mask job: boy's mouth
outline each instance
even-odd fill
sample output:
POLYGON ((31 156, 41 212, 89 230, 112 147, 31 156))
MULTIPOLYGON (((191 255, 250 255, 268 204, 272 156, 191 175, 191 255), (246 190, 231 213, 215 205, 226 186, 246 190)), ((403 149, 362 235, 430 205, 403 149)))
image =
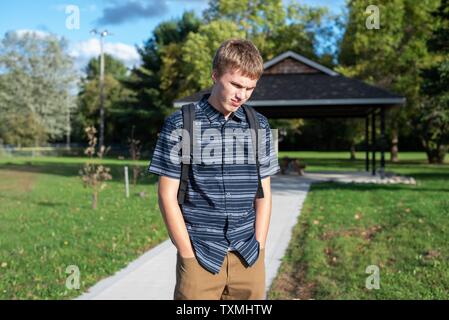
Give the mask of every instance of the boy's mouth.
POLYGON ((240 102, 237 102, 233 100, 231 100, 231 102, 232 106, 237 107, 240 105, 240 102))

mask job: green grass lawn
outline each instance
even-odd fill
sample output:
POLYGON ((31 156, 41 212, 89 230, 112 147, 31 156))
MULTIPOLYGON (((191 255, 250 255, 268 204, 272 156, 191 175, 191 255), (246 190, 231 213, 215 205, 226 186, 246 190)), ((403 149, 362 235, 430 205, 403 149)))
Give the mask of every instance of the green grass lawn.
MULTIPOLYGON (((415 177, 418 185, 362 185, 327 183, 313 184, 305 202, 279 273, 271 288, 268 296, 272 299, 449 299, 449 246, 448 242, 449 222, 449 164, 441 165, 425 165, 425 155, 401 154, 402 163, 396 164, 387 163, 387 170, 415 177), (366 268, 372 264, 379 268, 380 289, 366 289, 366 280, 371 274, 366 272, 366 268)), ((335 154, 321 155, 316 159, 314 155, 301 153, 298 157, 311 164, 310 171, 327 169, 338 170, 354 170, 353 162, 341 160, 341 155, 335 154)), ((357 165, 363 168, 363 161, 357 165)))
POLYGON ((130 198, 125 197, 123 173, 123 161, 105 160, 112 169, 114 179, 108 182, 107 188, 101 193, 97 210, 91 209, 91 196, 89 190, 84 188, 77 174, 85 160, 77 158, 1 158, 0 166, 0 299, 63 299, 74 298, 103 278, 112 275, 152 247, 168 237, 157 205, 156 176, 147 176, 141 179, 137 187, 130 186, 130 198), (80 290, 66 289, 66 279, 70 274, 65 272, 69 265, 76 265, 80 272, 80 290), (146 192, 144 198, 138 194, 142 191, 146 192))
MULTIPOLYGON (((387 170, 415 176, 418 186, 395 186, 316 184, 308 196, 279 275, 270 293, 270 297, 275 299, 310 298, 316 299, 369 298, 447 298, 449 285, 447 233, 449 226, 447 219, 449 204, 449 166, 426 165, 424 153, 401 153, 401 164, 388 164, 387 170), (378 265, 380 270, 380 290, 364 290, 366 274, 365 270, 368 265, 378 265)), ((83 188, 78 172, 86 159, 79 158, 37 157, 3 157, 0 161, 0 299, 68 299, 76 297, 103 278, 112 275, 152 247, 168 238, 157 204, 156 176, 144 176, 137 187, 131 187, 131 196, 127 200, 124 195, 123 166, 132 162, 112 159, 103 160, 112 170, 114 178, 100 196, 98 210, 91 210, 89 190, 83 188), (81 286, 79 290, 66 289, 66 268, 71 265, 79 266, 81 286), (143 191, 147 193, 144 198, 137 195, 143 191)), ((339 170, 364 170, 363 154, 358 155, 361 160, 349 161, 347 152, 301 152, 279 154, 298 157, 307 165, 306 171, 339 170)), ((148 161, 139 161, 144 169, 148 161)))

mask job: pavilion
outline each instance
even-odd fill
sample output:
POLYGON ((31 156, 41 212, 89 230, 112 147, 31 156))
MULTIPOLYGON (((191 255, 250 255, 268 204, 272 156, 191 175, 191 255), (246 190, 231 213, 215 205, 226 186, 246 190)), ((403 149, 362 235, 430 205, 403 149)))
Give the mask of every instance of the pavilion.
MULTIPOLYGON (((383 176, 385 171, 385 116, 386 110, 404 105, 406 101, 404 97, 368 84, 356 79, 346 77, 326 67, 292 51, 287 51, 269 61, 264 64, 264 72, 259 81, 256 88, 247 104, 252 106, 268 118, 365 118, 366 171, 370 171, 370 150, 371 154, 371 166, 372 174, 376 175, 376 152, 379 148, 381 156, 379 173, 383 176), (376 142, 376 118, 380 118, 380 141, 376 142)), ((187 103, 198 101, 205 93, 210 92, 210 87, 192 95, 175 101, 174 106, 179 107, 187 103)))

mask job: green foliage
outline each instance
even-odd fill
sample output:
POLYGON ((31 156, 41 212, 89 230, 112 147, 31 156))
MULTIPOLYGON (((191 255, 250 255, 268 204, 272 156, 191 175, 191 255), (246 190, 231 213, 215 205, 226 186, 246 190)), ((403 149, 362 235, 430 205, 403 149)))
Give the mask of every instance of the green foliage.
POLYGON ((39 143, 47 140, 47 133, 44 126, 39 121, 34 113, 27 111, 22 112, 12 112, 5 114, 1 117, 0 132, 0 137, 5 143, 20 146, 26 146, 39 145, 39 143))
POLYGON ((7 143, 26 145, 45 143, 49 139, 57 139, 62 137, 70 131, 69 115, 75 108, 75 102, 72 95, 75 88, 76 74, 73 69, 73 60, 66 52, 67 43, 53 35, 42 36, 35 33, 18 34, 14 32, 8 32, 2 40, 0 47, 0 68, 2 72, 0 79, 0 137, 7 143), (29 125, 29 127, 17 128, 17 125, 29 125), (25 128, 30 130, 24 133, 25 128))
MULTIPOLYGON (((105 130, 106 141, 113 142, 121 139, 124 134, 121 131, 122 126, 121 119, 126 117, 126 114, 133 111, 125 108, 127 100, 131 99, 134 93, 123 84, 128 78, 126 66, 119 60, 105 53, 104 97, 105 95, 104 106, 106 115, 105 130)), ((78 96, 78 111, 75 117, 75 121, 77 129, 75 134, 78 139, 84 138, 84 131, 81 129, 87 126, 97 125, 99 120, 100 96, 99 69, 99 57, 90 60, 86 68, 86 76, 81 81, 80 90, 78 96)))
POLYGON ((223 41, 232 38, 243 38, 244 34, 235 23, 224 20, 216 20, 200 27, 197 33, 190 33, 185 43, 182 48, 182 59, 185 64, 185 70, 187 86, 189 89, 184 92, 180 92, 180 95, 186 95, 208 87, 212 85, 211 72, 212 74, 212 62, 215 52, 223 41))
MULTIPOLYGON (((105 53, 104 56, 104 69, 105 75, 112 75, 115 79, 120 79, 125 77, 128 70, 124 64, 124 63, 110 55, 105 53)), ((100 55, 96 58, 92 58, 88 63, 86 67, 86 71, 87 79, 92 79, 99 78, 100 74, 100 55)))
POLYGON ((444 158, 449 149, 449 96, 447 93, 442 95, 431 97, 422 101, 414 120, 416 124, 416 128, 422 140, 422 143, 427 153, 429 163, 443 163, 444 158))
POLYGON ((421 91, 423 96, 414 121, 416 127, 422 140, 423 145, 428 155, 428 159, 429 163, 442 163, 445 156, 449 149, 449 47, 447 40, 449 29, 449 1, 443 0, 437 10, 431 14, 435 20, 434 29, 431 36, 428 41, 428 45, 433 57, 433 62, 431 66, 422 70, 422 76, 424 80, 421 86, 421 91))
POLYGON ((422 80, 420 73, 420 69, 428 66, 431 61, 431 57, 428 51, 426 42, 430 35, 433 19, 430 13, 438 4, 439 0, 412 1, 408 0, 385 0, 376 2, 380 15, 380 29, 367 29, 365 22, 369 15, 365 10, 372 2, 365 0, 356 0, 348 2, 348 9, 345 33, 340 45, 339 59, 340 65, 336 70, 347 76, 356 77, 396 93, 404 95, 407 100, 406 106, 390 112, 388 118, 391 124, 386 126, 394 131, 398 128, 408 131, 414 129, 409 118, 414 114, 419 103, 419 90, 422 80))
MULTIPOLYGON (((185 29, 183 21, 165 23, 155 30, 155 37, 159 46, 155 51, 146 52, 143 56, 143 61, 153 61, 152 57, 157 56, 160 60, 160 90, 166 98, 166 104, 171 104, 173 100, 187 96, 195 92, 206 89, 212 85, 211 74, 213 56, 221 43, 230 38, 246 38, 252 40, 258 48, 264 59, 269 59, 287 50, 293 50, 315 60, 320 61, 315 51, 319 38, 326 40, 334 35, 330 30, 328 23, 332 18, 324 8, 312 8, 293 3, 284 8, 281 1, 256 1, 252 0, 240 1, 226 0, 224 1, 211 1, 204 15, 204 22, 201 26, 191 23, 194 28, 188 33, 178 31, 178 34, 187 35, 185 39, 175 36, 177 30, 185 29)), ((330 56, 323 55, 323 60, 325 64, 331 67, 332 63, 330 56)), ((283 122, 286 128, 295 128, 296 124, 288 120, 283 122)))
POLYGON ((246 38, 250 38, 258 34, 263 34, 267 36, 277 32, 278 28, 285 24, 286 14, 281 0, 223 0, 213 0, 209 2, 209 8, 205 13, 205 18, 207 22, 224 19, 232 21, 241 28, 244 33, 246 38))
MULTIPOLYGON (((147 40, 142 48, 138 48, 143 64, 132 70, 130 78, 124 81, 126 88, 132 91, 133 95, 129 97, 123 107, 131 111, 120 119, 125 124, 133 123, 135 127, 135 137, 143 142, 142 147, 148 149, 154 144, 165 117, 173 111, 172 101, 178 96, 180 88, 183 88, 184 77, 179 71, 182 67, 182 61, 179 56, 180 49, 188 34, 197 30, 201 22, 193 12, 185 12, 180 19, 163 22, 156 27, 152 37, 147 40)), ((126 136, 131 134, 127 131, 126 136)))

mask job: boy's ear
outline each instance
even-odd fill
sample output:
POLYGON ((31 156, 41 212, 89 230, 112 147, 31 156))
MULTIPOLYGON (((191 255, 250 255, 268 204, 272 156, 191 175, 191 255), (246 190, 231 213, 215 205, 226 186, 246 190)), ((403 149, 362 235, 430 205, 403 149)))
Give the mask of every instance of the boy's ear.
POLYGON ((214 83, 217 81, 217 74, 216 70, 213 70, 212 73, 211 77, 214 83))

